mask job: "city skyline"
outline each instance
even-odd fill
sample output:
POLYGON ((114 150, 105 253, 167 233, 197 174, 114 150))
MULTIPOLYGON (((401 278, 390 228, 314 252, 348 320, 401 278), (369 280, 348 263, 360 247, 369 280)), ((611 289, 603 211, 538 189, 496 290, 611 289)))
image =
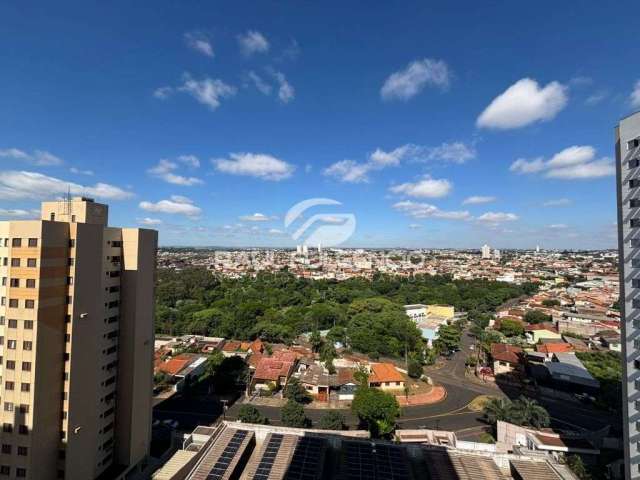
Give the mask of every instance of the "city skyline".
POLYGON ((287 6, 283 9, 240 2, 188 7, 162 2, 153 7, 125 5, 77 6, 2 6, 5 75, 0 80, 0 101, 6 114, 0 120, 0 220, 32 218, 41 199, 80 193, 110 204, 114 223, 158 229, 162 246, 296 247, 283 223, 286 212, 295 204, 308 198, 330 198, 342 203, 319 213, 354 213, 358 228, 344 247, 478 248, 486 242, 493 248, 616 248, 614 166, 611 131, 619 119, 640 108, 640 76, 613 73, 621 43, 634 51, 635 37, 622 18, 612 17, 603 4, 583 5, 578 13, 567 5, 545 4, 554 11, 551 18, 543 5, 426 6, 418 3, 381 7, 368 4, 287 6))

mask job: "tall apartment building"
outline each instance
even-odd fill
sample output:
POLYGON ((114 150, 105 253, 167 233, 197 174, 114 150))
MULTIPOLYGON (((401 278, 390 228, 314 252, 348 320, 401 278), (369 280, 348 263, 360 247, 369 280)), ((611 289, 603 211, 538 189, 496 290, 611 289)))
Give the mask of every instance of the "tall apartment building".
POLYGON ((491 247, 488 245, 486 244, 481 247, 481 255, 482 259, 490 259, 491 257, 491 247))
POLYGON ((0 221, 0 424, 0 479, 28 478, 33 480, 119 478, 143 465, 149 452, 152 404, 154 288, 157 232, 144 229, 108 227, 108 206, 84 198, 75 198, 68 201, 43 202, 40 221, 0 221))
POLYGON ((626 479, 640 479, 640 111, 621 120, 615 131, 616 141, 617 194, 621 309, 622 316, 623 398, 625 457, 626 479))

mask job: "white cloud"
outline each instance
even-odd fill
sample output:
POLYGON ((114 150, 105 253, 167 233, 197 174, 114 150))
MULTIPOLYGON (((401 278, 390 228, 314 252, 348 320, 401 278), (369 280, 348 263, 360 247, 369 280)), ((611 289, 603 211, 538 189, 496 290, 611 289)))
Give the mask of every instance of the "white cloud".
POLYGON ((288 82, 285 76, 282 72, 276 71, 271 71, 272 74, 278 83, 279 86, 278 91, 278 97, 282 103, 288 103, 295 98, 295 90, 293 86, 288 82))
POLYGON ((156 98, 163 100, 168 98, 172 95, 174 91, 173 87, 167 86, 162 86, 164 87, 159 87, 154 90, 153 95, 156 98))
POLYGON ((184 34, 185 41, 189 47, 208 57, 213 58, 214 56, 214 52, 212 44, 210 40, 207 35, 201 32, 189 32, 184 34))
POLYGON ((547 228, 554 230, 560 230, 567 229, 568 227, 568 225, 564 224, 552 224, 547 226, 547 228))
POLYGON ((438 198, 443 197, 449 194, 452 188, 452 184, 447 179, 434 179, 427 175, 420 180, 414 183, 408 182, 390 187, 391 192, 399 194, 403 194, 414 197, 427 198, 438 198))
POLYGON ((615 166, 613 160, 604 157, 603 159, 587 163, 575 165, 549 170, 546 175, 548 178, 569 179, 589 179, 615 175, 615 166))
POLYGON ((444 143, 438 147, 436 147, 429 149, 427 159, 430 160, 442 160, 448 162, 461 164, 476 157, 476 152, 474 148, 466 145, 461 142, 454 142, 452 143, 444 143))
POLYGON ((162 220, 148 217, 144 217, 146 218, 139 219, 138 222, 139 224, 151 226, 163 224, 162 220))
POLYGON ((477 119, 477 126, 482 128, 505 129, 511 129, 523 127, 539 121, 548 121, 554 118, 568 103, 567 87, 554 81, 541 88, 535 80, 528 78, 524 78, 512 85, 504 92, 493 100, 477 119))
POLYGON ((293 174, 295 167, 288 163, 271 155, 259 153, 231 153, 228 159, 211 159, 217 170, 228 174, 250 176, 265 180, 278 181, 288 178, 293 174))
POLYGON ((483 204, 490 203, 496 201, 496 197, 492 196, 470 196, 463 200, 462 204, 464 205, 471 204, 471 205, 478 204, 483 204))
POLYGON ((251 215, 247 215, 239 217, 240 221, 259 222, 264 222, 273 220, 277 218, 278 217, 272 216, 268 216, 261 213, 255 213, 251 215))
POLYGON ((192 200, 186 197, 174 195, 167 199, 162 200, 155 203, 147 201, 141 201, 138 207, 146 211, 160 213, 184 215, 188 217, 198 217, 201 213, 201 209, 193 204, 192 200))
POLYGON ((93 176, 94 174, 95 173, 91 170, 85 170, 79 169, 75 167, 71 167, 69 170, 71 173, 89 176, 93 176))
POLYGON ((605 90, 601 90, 599 91, 594 93, 588 96, 585 101, 585 104, 589 106, 594 106, 600 103, 606 99, 609 95, 609 92, 605 90))
POLYGON ((640 108, 640 80, 638 80, 635 84, 632 92, 630 96, 630 100, 631 104, 634 108, 640 108))
POLYGON ((237 38, 242 52, 245 56, 249 56, 255 53, 263 53, 269 51, 270 45, 265 36, 261 32, 249 30, 244 34, 238 35, 237 38))
POLYGON ((407 144, 387 152, 379 148, 377 148, 370 156, 370 160, 374 165, 382 167, 399 165, 402 160, 409 154, 415 151, 417 147, 411 144, 407 144))
POLYGON ((422 228, 422 225, 418 224, 410 224, 409 223, 408 228, 413 229, 413 230, 422 228))
POLYGON ((177 157, 178 161, 192 168, 199 168, 200 166, 200 161, 198 157, 194 155, 181 155, 177 157))
POLYGON ((25 218, 23 217, 34 217, 34 213, 31 211, 20 209, 6 209, 0 208, 0 217, 25 218))
POLYGON ((69 190, 72 194, 111 200, 123 200, 132 197, 133 193, 112 185, 104 183, 97 183, 92 186, 85 186, 34 172, 24 171, 2 171, 0 175, 0 199, 11 200, 50 198, 57 195, 65 195, 69 190))
POLYGON ((226 84, 222 80, 206 77, 201 80, 194 79, 189 73, 184 74, 184 81, 182 86, 178 87, 178 90, 189 94, 194 97, 197 101, 207 106, 212 110, 216 110, 220 105, 221 99, 229 98, 235 95, 237 90, 234 86, 226 84))
POLYGON ((204 183, 201 179, 194 177, 186 177, 173 172, 179 167, 176 163, 162 158, 157 165, 149 169, 148 173, 168 183, 183 186, 189 186, 198 185, 204 183))
POLYGON ((511 213, 497 212, 486 212, 477 218, 478 221, 489 224, 497 224, 505 222, 509 222, 518 220, 520 218, 515 214, 511 213))
POLYGON ((334 177, 344 182, 353 183, 362 183, 369 182, 368 173, 371 169, 371 164, 359 163, 352 160, 342 160, 331 165, 323 171, 323 175, 334 177))
POLYGON ((545 207, 556 207, 567 206, 571 204, 572 203, 570 199, 566 198, 561 198, 559 199, 555 199, 549 200, 543 203, 544 208, 545 207))
POLYGON ((37 150, 30 154, 22 150, 15 148, 10 148, 8 149, 0 150, 0 158, 10 158, 27 162, 28 163, 39 166, 58 166, 64 164, 63 160, 47 151, 37 150))
POLYGON ((253 71, 249 71, 247 74, 248 78, 252 81, 258 91, 264 95, 270 95, 272 91, 272 86, 266 82, 263 78, 253 71))
POLYGON ((519 159, 512 163, 510 167, 510 171, 520 174, 527 174, 536 173, 544 171, 547 178, 570 179, 587 179, 607 176, 615 174, 615 168, 611 159, 603 158, 596 160, 596 150, 590 146, 571 146, 554 155, 550 160, 546 161, 541 157, 533 160, 519 159))
POLYGON ((407 200, 395 203, 393 208, 413 218, 419 219, 430 218, 435 218, 451 220, 468 220, 472 218, 468 211, 444 211, 433 205, 424 203, 407 200))
POLYGON ((450 76, 449 68, 445 62, 441 60, 427 59, 413 61, 403 70, 395 72, 388 77, 384 83, 380 91, 381 97, 385 100, 391 100, 398 99, 406 101, 413 97, 422 91, 425 86, 434 86, 445 89, 449 86, 450 76))

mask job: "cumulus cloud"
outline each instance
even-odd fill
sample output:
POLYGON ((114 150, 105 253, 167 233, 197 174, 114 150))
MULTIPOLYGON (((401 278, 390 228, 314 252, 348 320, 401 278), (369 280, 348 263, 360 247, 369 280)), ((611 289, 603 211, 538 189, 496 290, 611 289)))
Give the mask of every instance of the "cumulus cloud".
POLYGON ((482 128, 501 129, 513 129, 523 127, 536 122, 548 121, 554 118, 559 112, 565 108, 568 102, 568 90, 566 86, 554 81, 541 88, 535 80, 525 77, 514 84, 493 100, 477 119, 477 126, 482 128))
POLYGON ((23 171, 2 171, 0 175, 0 199, 7 200, 14 200, 51 198, 56 195, 65 195, 69 192, 74 195, 88 196, 108 200, 122 200, 133 197, 133 193, 109 184, 99 182, 92 186, 86 186, 52 177, 35 172, 23 171))
POLYGON ((173 87, 169 86, 162 86, 164 87, 159 87, 154 90, 153 95, 156 99, 157 98, 161 100, 164 100, 168 98, 172 95, 174 91, 173 87))
POLYGON ((587 179, 615 175, 615 167, 612 160, 606 157, 596 161, 596 150, 590 146, 573 146, 565 149, 554 155, 551 159, 547 160, 540 157, 532 160, 519 159, 512 163, 510 170, 515 173, 522 174, 529 174, 541 172, 545 172, 545 176, 549 178, 570 179, 587 179))
POLYGON ((371 169, 371 164, 359 163, 352 160, 343 160, 333 164, 326 168, 323 172, 324 175, 334 177, 341 181, 351 183, 361 183, 368 182, 369 180, 368 174, 371 169))
MULTIPOLYGON (((157 165, 147 170, 147 172, 153 176, 171 184, 183 186, 191 186, 205 183, 201 179, 194 177, 188 177, 177 174, 175 172, 178 168, 178 164, 166 159, 161 159, 157 165)), ((189 156, 183 156, 181 162, 193 165, 194 158, 189 158, 189 156)))
POLYGON ((492 196, 472 196, 465 198, 462 203, 464 205, 471 204, 469 205, 480 204, 484 204, 494 202, 496 201, 496 197, 492 196))
POLYGON ((8 209, 0 208, 0 217, 21 218, 29 218, 33 217, 34 218, 40 215, 32 211, 21 209, 8 209))
POLYGON ((47 151, 41 150, 35 150, 31 153, 28 153, 22 150, 16 148, 0 149, 0 158, 9 158, 22 161, 39 166, 57 166, 61 165, 65 162, 60 158, 47 151))
POLYGON ((191 48, 196 51, 208 57, 213 58, 214 56, 214 52, 212 44, 210 40, 207 35, 201 32, 189 32, 184 35, 186 44, 191 48))
POLYGON ((212 159, 212 162, 218 171, 230 174, 256 177, 264 180, 277 181, 288 178, 293 174, 295 167, 283 160, 277 158, 271 155, 260 153, 230 153, 229 158, 217 159, 212 159))
POLYGON ((630 102, 633 108, 640 108, 640 80, 638 80, 635 84, 632 92, 630 96, 630 102))
POLYGON ((568 225, 564 224, 551 224, 546 227, 553 230, 560 230, 567 229, 568 227, 568 225))
POLYGON ((450 80, 450 72, 448 66, 443 60, 427 59, 418 60, 411 62, 405 69, 392 73, 385 81, 380 92, 382 99, 387 100, 401 100, 406 101, 417 95, 427 86, 434 86, 443 89, 448 88, 450 80))
POLYGON ((566 198, 560 198, 558 199, 554 199, 546 201, 543 204, 544 207, 556 207, 567 206, 571 204, 572 203, 570 199, 566 198))
POLYGON ((449 194, 452 188, 452 183, 445 179, 435 179, 428 175, 427 175, 416 182, 410 182, 404 183, 390 187, 390 191, 397 194, 403 194, 409 196, 423 198, 438 198, 443 197, 449 194))
POLYGON ((94 175, 94 172, 91 170, 84 170, 74 167, 72 167, 68 170, 72 173, 81 175, 92 176, 94 175))
POLYGON ((472 218, 468 211, 444 211, 433 205, 425 203, 407 200, 395 203, 393 208, 413 218, 420 219, 431 218, 435 218, 451 220, 468 220, 472 218))
POLYGON ((452 143, 444 143, 439 146, 427 150, 428 153, 427 160, 441 160, 447 162, 462 164, 469 160, 476 158, 476 149, 461 142, 454 142, 452 143))
POLYGON ((496 212, 487 212, 477 217, 477 221, 488 224, 496 224, 515 221, 519 219, 517 215, 512 213, 496 212))
POLYGON ((198 157, 194 155, 181 155, 177 157, 178 161, 192 168, 199 168, 200 166, 200 161, 198 157))
POLYGON ((160 213, 184 215, 188 217, 198 217, 201 213, 201 209, 195 205, 191 199, 183 196, 174 195, 167 199, 161 200, 155 203, 147 201, 140 201, 139 208, 146 211, 160 213))
POLYGON ((288 82, 284 74, 281 72, 273 70, 271 73, 275 79, 279 86, 278 89, 278 97, 281 102, 287 104, 295 98, 295 90, 293 86, 288 82))
POLYGON ((263 222, 275 220, 278 217, 265 215, 261 213, 254 213, 254 214, 242 216, 238 218, 242 221, 257 222, 263 222))
POLYGON ((254 85, 258 91, 264 95, 270 95, 272 92, 272 86, 259 75, 253 71, 248 71, 247 76, 251 81, 254 85))
POLYGON ((183 84, 177 90, 189 94, 199 102, 207 106, 212 110, 216 110, 220 106, 221 100, 234 96, 238 92, 235 87, 226 83, 219 79, 214 79, 207 77, 200 80, 193 78, 190 74, 186 73, 183 78, 183 84))
POLYGON ((268 51, 270 47, 269 42, 263 34, 257 31, 250 30, 243 34, 238 35, 237 38, 241 51, 245 56, 249 56, 255 53, 264 53, 268 51))

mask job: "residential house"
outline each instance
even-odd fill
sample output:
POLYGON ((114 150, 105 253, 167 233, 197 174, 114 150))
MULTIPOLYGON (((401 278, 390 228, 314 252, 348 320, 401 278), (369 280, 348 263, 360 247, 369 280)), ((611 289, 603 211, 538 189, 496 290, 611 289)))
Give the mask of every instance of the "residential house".
POLYGON ((405 386, 405 380, 402 374, 397 370, 393 364, 389 363, 375 363, 370 365, 369 386, 379 388, 383 390, 403 390, 405 386))
POLYGON ((494 375, 507 374, 522 368, 522 358, 523 350, 519 347, 511 345, 498 343, 493 343, 491 346, 491 356, 493 360, 493 369, 494 375))
POLYGON ((541 323, 539 324, 533 324, 525 326, 525 336, 528 343, 533 344, 539 343, 543 339, 553 339, 551 338, 561 339, 562 337, 558 330, 553 325, 546 323, 541 323))

